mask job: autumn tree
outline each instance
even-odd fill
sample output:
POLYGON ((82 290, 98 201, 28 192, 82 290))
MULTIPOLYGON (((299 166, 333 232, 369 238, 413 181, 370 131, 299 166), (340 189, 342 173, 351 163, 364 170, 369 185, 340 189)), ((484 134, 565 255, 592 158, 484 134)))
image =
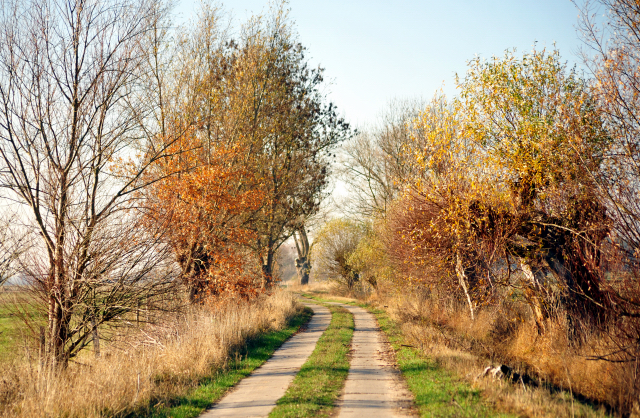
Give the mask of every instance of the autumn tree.
POLYGON ((249 264, 249 256, 243 247, 256 236, 246 225, 262 204, 261 182, 256 173, 257 165, 246 114, 247 96, 250 85, 244 77, 245 68, 241 62, 241 53, 226 31, 221 9, 204 4, 192 30, 181 37, 169 63, 163 80, 156 80, 155 97, 163 102, 155 116, 156 123, 168 137, 179 136, 170 148, 171 155, 155 163, 150 174, 157 181, 145 191, 146 215, 152 225, 163 225, 168 231, 165 236, 181 268, 181 278, 187 287, 191 302, 203 302, 207 296, 215 296, 227 292, 250 296, 256 288, 249 264), (176 176, 167 175, 176 171, 180 173, 176 176))
MULTIPOLYGON (((606 299, 600 288, 599 252, 609 228, 605 209, 593 193, 593 182, 589 172, 597 170, 610 143, 609 134, 605 129, 597 103, 587 83, 563 64, 557 51, 534 51, 519 59, 509 52, 504 58, 483 62, 478 59, 473 61, 461 87, 461 108, 465 118, 465 132, 486 151, 497 172, 495 181, 503 183, 512 207, 513 236, 507 243, 508 252, 521 260, 524 274, 530 278, 534 288, 543 289, 546 272, 551 273, 561 284, 564 308, 574 317, 601 320, 606 299)), ((501 216, 479 202, 473 210, 480 219, 501 216)))
POLYGON ((395 270, 391 264, 386 246, 383 240, 385 236, 383 229, 386 228, 386 222, 380 221, 372 224, 366 223, 361 224, 363 232, 358 244, 348 257, 347 262, 354 270, 358 272, 362 281, 367 283, 373 288, 377 290, 379 285, 384 282, 389 283, 395 281, 397 276, 395 270))
POLYGON ((325 224, 320 230, 315 238, 312 253, 312 257, 317 274, 325 274, 331 279, 345 285, 348 290, 353 290, 355 286, 361 282, 360 277, 360 270, 352 263, 351 256, 356 250, 361 240, 366 235, 366 227, 354 221, 346 219, 333 219, 325 224))
POLYGON ((170 176, 148 188, 146 195, 146 218, 154 225, 161 225, 167 231, 164 235, 181 269, 181 280, 187 286, 190 302, 204 302, 208 297, 221 295, 225 293, 248 297, 254 294, 257 287, 249 260, 253 259, 244 247, 255 236, 246 223, 249 216, 258 209, 262 201, 261 192, 250 183, 256 179, 240 161, 244 153, 242 148, 226 148, 219 144, 206 149, 203 145, 204 138, 195 133, 183 136, 174 146, 179 150, 179 156, 173 156, 157 163, 154 168, 155 174, 161 176, 179 167, 183 172, 178 176, 170 176))
POLYGON ((153 223, 175 225, 167 235, 182 270, 182 278, 189 288, 192 301, 202 300, 202 296, 236 290, 246 295, 272 285, 276 252, 279 246, 296 232, 300 248, 305 248, 304 221, 318 209, 327 181, 331 149, 348 134, 348 125, 338 118, 334 106, 325 104, 319 89, 322 83, 322 70, 309 69, 304 58, 304 49, 297 41, 282 6, 271 11, 269 15, 252 17, 240 29, 235 40, 227 29, 221 10, 205 5, 193 27, 179 42, 171 75, 157 91, 165 91, 165 111, 156 115, 169 136, 184 132, 171 149, 176 154, 154 164, 154 175, 159 179, 166 177, 165 172, 178 169, 182 174, 158 182, 147 193, 148 214, 153 223), (258 266, 263 279, 260 285, 256 284, 251 263, 258 266))
POLYGON ((413 122, 412 134, 405 146, 411 156, 408 169, 415 173, 402 193, 391 207, 387 216, 386 234, 383 239, 390 260, 406 281, 427 287, 436 287, 458 297, 468 305, 472 318, 480 299, 483 282, 478 278, 483 276, 475 273, 480 264, 477 249, 470 245, 475 241, 469 223, 471 219, 468 209, 469 203, 480 198, 485 201, 487 194, 479 191, 491 189, 477 186, 492 184, 486 180, 487 166, 482 161, 483 155, 480 149, 462 133, 462 122, 454 106, 441 96, 436 96, 413 122))
POLYGON ((161 231, 142 232, 136 191, 146 186, 144 174, 154 162, 163 157, 171 140, 167 137, 161 147, 151 147, 157 131, 141 129, 141 120, 148 115, 149 105, 140 99, 141 82, 147 73, 148 31, 163 20, 166 11, 160 3, 151 0, 75 1, 38 1, 24 2, 8 0, 3 2, 0 18, 0 154, 3 198, 11 199, 35 245, 23 256, 22 271, 28 274, 32 289, 39 296, 46 320, 46 356, 51 366, 62 367, 90 342, 96 328, 109 324, 108 331, 117 330, 116 324, 124 325, 140 306, 164 308, 175 276, 170 263, 166 262, 166 248, 159 238, 161 231))
POLYGON ((349 136, 349 126, 337 113, 335 106, 326 102, 321 89, 323 81, 323 69, 310 69, 305 56, 305 48, 298 42, 285 12, 280 8, 267 17, 255 17, 243 28, 237 64, 245 77, 242 83, 247 89, 246 115, 247 127, 246 135, 250 140, 250 151, 256 158, 256 172, 262 183, 265 202, 251 219, 250 225, 256 237, 250 247, 258 256, 265 287, 273 285, 273 268, 277 250, 294 232, 302 228, 304 219, 317 212, 327 186, 332 153, 336 145, 349 136))
POLYGON ((562 63, 557 52, 534 51, 520 58, 509 52, 502 58, 472 61, 466 76, 460 83, 461 98, 450 105, 438 98, 415 120, 414 165, 423 169, 396 209, 391 225, 407 242, 391 250, 397 260, 404 259, 417 266, 428 265, 446 274, 437 275, 449 288, 453 283, 443 278, 455 277, 472 316, 478 306, 492 301, 499 286, 509 286, 514 277, 521 277, 525 298, 531 306, 541 332, 558 299, 571 318, 602 320, 606 295, 601 289, 600 249, 609 230, 606 214, 595 195, 589 170, 596 170, 610 142, 595 101, 586 82, 562 63))

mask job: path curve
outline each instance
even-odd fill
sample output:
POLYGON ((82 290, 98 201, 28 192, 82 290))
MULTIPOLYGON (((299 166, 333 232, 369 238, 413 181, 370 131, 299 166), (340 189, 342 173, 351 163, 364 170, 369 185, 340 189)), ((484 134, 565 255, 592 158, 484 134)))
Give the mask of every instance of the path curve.
POLYGON ((274 354, 270 359, 245 378, 209 410, 199 417, 203 418, 226 417, 266 417, 276 405, 276 401, 284 395, 291 382, 313 351, 319 338, 328 326, 331 320, 331 313, 326 307, 304 303, 313 310, 314 314, 305 331, 298 333, 285 342, 274 354))
POLYGON ((348 309, 354 315, 355 329, 352 341, 352 356, 350 368, 342 395, 338 402, 338 416, 346 418, 351 417, 399 417, 414 416, 413 403, 413 397, 399 371, 394 367, 395 361, 392 348, 385 340, 374 316, 363 308, 336 303, 334 304, 348 309))

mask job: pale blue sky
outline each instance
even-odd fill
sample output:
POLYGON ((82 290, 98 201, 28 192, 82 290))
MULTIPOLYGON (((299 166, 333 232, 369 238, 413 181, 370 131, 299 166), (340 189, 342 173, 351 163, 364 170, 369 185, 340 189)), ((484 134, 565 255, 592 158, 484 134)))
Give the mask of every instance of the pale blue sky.
MULTIPOLYGON (((306 46, 312 63, 324 66, 327 79, 331 81, 329 97, 352 124, 359 127, 373 122, 391 99, 416 97, 431 98, 441 87, 448 96, 455 94, 454 73, 464 74, 467 62, 477 54, 483 57, 503 54, 505 49, 516 47, 520 52, 531 50, 536 40, 539 47, 552 47, 554 40, 563 57, 571 64, 579 62, 577 52, 581 42, 575 30, 578 19, 578 9, 568 0, 397 0, 393 1, 335 0, 290 0, 291 18, 295 21, 301 42, 306 46)), ((268 9, 268 0, 236 0, 223 3, 225 9, 233 14, 236 21, 243 21, 252 13, 268 9)), ((199 0, 181 0, 175 10, 185 20, 191 17, 199 0)))

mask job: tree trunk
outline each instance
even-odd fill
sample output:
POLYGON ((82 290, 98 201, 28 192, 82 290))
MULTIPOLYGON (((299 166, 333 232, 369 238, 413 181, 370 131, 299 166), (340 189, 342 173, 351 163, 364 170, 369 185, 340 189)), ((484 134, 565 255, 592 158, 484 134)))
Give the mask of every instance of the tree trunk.
POLYGON ((309 244, 304 225, 293 234, 298 256, 299 257, 295 260, 298 277, 301 285, 307 285, 309 282, 309 278, 311 266, 309 258, 310 247, 309 244))
MULTIPOLYGON (((69 328, 69 312, 66 313, 59 301, 53 300, 50 304, 48 335, 47 358, 50 366, 56 369, 66 369, 68 357, 65 351, 65 344, 68 340, 69 328)), ((53 295, 50 299, 54 299, 53 295)))
POLYGON ((543 301, 540 295, 540 285, 529 265, 522 261, 521 262, 521 268, 529 284, 525 292, 525 297, 533 313, 537 328, 539 334, 543 334, 545 330, 545 322, 548 316, 547 311, 544 306, 543 301))
POLYGON ((308 258, 298 258, 294 261, 296 261, 296 268, 299 280, 301 285, 308 285, 309 281, 309 273, 311 267, 308 258))
POLYGON ((261 267, 263 278, 263 289, 266 290, 270 289, 274 283, 273 271, 274 253, 275 252, 271 244, 266 250, 266 254, 261 259, 261 267))
POLYGON ((92 330, 92 334, 94 353, 95 357, 98 358, 101 356, 100 351, 100 347, 98 331, 96 323, 95 318, 92 318, 91 321, 92 330))
POLYGON ((474 319, 474 309, 472 301, 466 283, 466 275, 462 263, 462 259, 459 254, 456 254, 456 266, 455 270, 461 286, 465 294, 469 307, 472 321, 474 319))
POLYGON ((263 280, 263 289, 267 290, 271 288, 273 283, 273 274, 272 267, 271 263, 266 263, 261 266, 262 270, 263 280))

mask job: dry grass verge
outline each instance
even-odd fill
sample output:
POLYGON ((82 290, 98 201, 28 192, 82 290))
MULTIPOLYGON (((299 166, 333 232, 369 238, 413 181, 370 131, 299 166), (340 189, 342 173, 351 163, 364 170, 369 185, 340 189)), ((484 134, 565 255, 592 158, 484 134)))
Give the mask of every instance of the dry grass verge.
MULTIPOLYGON (((471 320, 465 306, 453 304, 449 298, 428 298, 406 291, 396 292, 390 287, 366 297, 366 302, 387 312, 390 318, 400 326, 405 343, 420 350, 439 365, 472 383, 472 387, 481 391, 483 397, 496 406, 497 410, 527 417, 603 417, 609 414, 606 406, 588 401, 587 398, 611 405, 621 404, 629 390, 629 371, 622 365, 588 360, 586 356, 596 342, 592 335, 589 343, 579 348, 571 346, 560 323, 554 329, 550 323, 547 335, 539 336, 535 330, 535 323, 527 317, 526 308, 518 313, 522 321, 507 321, 507 315, 496 308, 480 311, 475 320, 471 320), (525 385, 491 377, 479 377, 487 366, 504 364, 516 366, 518 371, 531 374, 542 386, 525 385)), ((328 296, 326 291, 315 292, 312 286, 304 291, 323 297, 348 301, 346 297, 328 296)), ((517 305, 509 309, 519 309, 517 305)))
POLYGON ((0 416, 40 417, 47 416, 86 417, 120 416, 155 405, 167 403, 171 399, 182 394, 216 371, 224 367, 230 357, 251 338, 268 331, 280 329, 302 308, 289 292, 278 292, 249 303, 231 301, 218 305, 215 309, 195 308, 184 314, 166 321, 162 326, 147 327, 135 338, 129 338, 126 346, 112 347, 100 359, 84 358, 71 365, 68 371, 57 376, 39 372, 37 366, 23 361, 4 365, 0 382, 0 416))
POLYGON ((524 416, 537 417, 598 417, 607 415, 607 409, 603 404, 620 405, 618 397, 626 390, 620 380, 624 374, 623 366, 610 363, 586 360, 595 341, 580 347, 572 347, 561 324, 550 324, 546 334, 538 335, 533 322, 525 319, 521 322, 506 323, 504 312, 497 309, 481 311, 473 322, 464 307, 452 305, 444 306, 432 300, 405 295, 401 297, 387 297, 384 301, 392 318, 402 325, 403 333, 412 344, 420 348, 440 364, 473 382, 476 387, 482 389, 485 396, 497 404, 500 409, 524 416), (515 384, 489 376, 479 377, 488 365, 498 365, 503 363, 515 367, 517 371, 535 377, 534 385, 525 385, 521 382, 515 384))

